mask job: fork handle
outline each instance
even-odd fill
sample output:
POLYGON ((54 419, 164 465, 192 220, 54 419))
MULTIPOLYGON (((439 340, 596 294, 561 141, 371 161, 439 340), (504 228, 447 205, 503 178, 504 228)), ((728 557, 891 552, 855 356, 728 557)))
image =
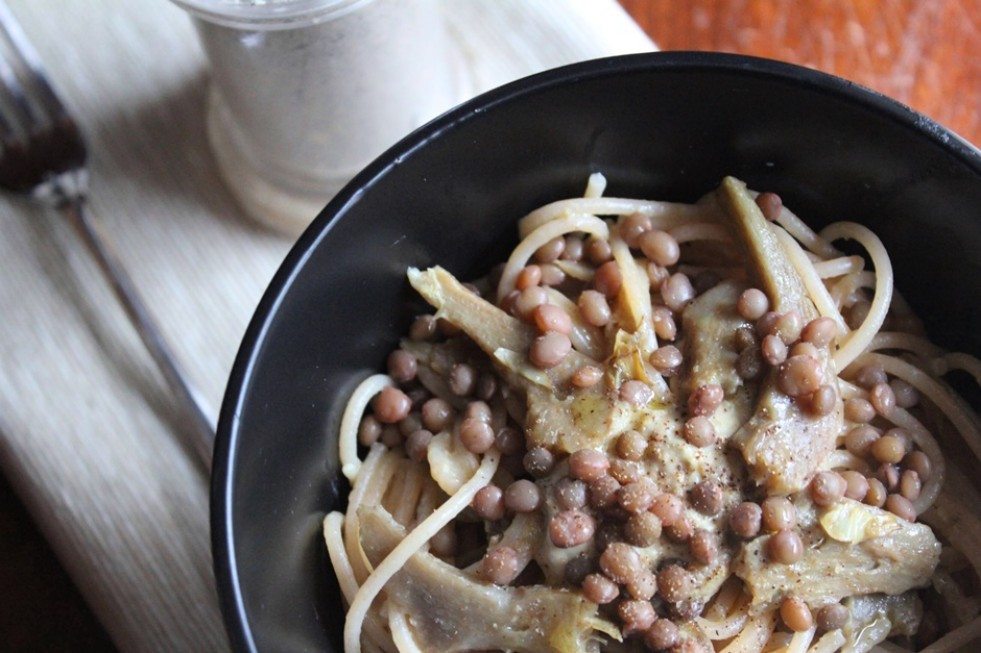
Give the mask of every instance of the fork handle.
POLYGON ((78 232, 103 273, 172 392, 177 396, 181 406, 179 429, 187 444, 199 458, 207 473, 211 468, 215 428, 208 415, 203 398, 192 385, 140 296, 132 280, 113 251, 108 239, 101 234, 98 227, 91 218, 85 204, 84 197, 76 197, 64 203, 60 209, 78 232))

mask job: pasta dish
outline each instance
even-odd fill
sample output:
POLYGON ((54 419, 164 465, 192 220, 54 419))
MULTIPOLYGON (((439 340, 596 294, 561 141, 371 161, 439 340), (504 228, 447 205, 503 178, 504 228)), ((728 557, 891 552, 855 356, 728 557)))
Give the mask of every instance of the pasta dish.
POLYGON ((327 514, 323 529, 330 560, 346 604, 345 652, 504 651, 572 653, 633 651, 833 653, 967 650, 981 635, 981 523, 973 478, 981 448, 978 416, 948 381, 978 383, 981 363, 967 354, 947 353, 927 339, 921 323, 894 287, 891 262, 878 236, 858 223, 836 222, 815 233, 771 192, 756 193, 732 177, 694 204, 606 197, 604 176, 593 174, 583 196, 549 203, 518 221, 519 241, 507 260, 482 278, 464 284, 443 268, 408 269, 408 282, 436 312, 418 316, 387 362, 387 373, 368 376, 352 393, 338 428, 341 471, 351 484, 346 511, 327 514))

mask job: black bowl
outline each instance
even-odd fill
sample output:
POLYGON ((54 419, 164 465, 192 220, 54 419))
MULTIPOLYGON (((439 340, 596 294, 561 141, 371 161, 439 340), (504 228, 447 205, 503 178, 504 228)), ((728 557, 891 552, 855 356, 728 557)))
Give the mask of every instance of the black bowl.
POLYGON ((415 131, 371 164, 336 196, 297 243, 271 283, 247 331, 230 379, 221 415, 212 482, 213 547, 218 588, 230 636, 236 649, 271 651, 341 651, 343 609, 320 534, 322 515, 342 504, 344 485, 339 479, 335 434, 341 406, 354 382, 368 370, 377 370, 419 306, 404 280, 405 268, 439 263, 464 278, 484 272, 515 244, 517 217, 550 200, 581 194, 588 173, 601 170, 609 180, 609 194, 690 201, 716 186, 725 174, 734 174, 758 189, 773 190, 813 226, 841 219, 860 221, 878 232, 892 254, 898 285, 925 321, 934 339, 946 346, 977 353, 981 347, 978 298, 981 293, 981 152, 931 121, 882 96, 837 78, 788 64, 731 55, 695 53, 661 53, 596 60, 543 73, 484 94, 415 131))

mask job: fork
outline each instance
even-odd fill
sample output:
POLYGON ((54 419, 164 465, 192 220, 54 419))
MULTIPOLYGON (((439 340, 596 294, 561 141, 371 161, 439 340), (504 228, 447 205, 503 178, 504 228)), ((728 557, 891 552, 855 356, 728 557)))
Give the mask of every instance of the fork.
POLYGON ((86 146, 80 130, 48 81, 37 53, 5 3, 0 1, 0 121, 0 188, 30 196, 47 207, 59 210, 75 229, 103 273, 182 409, 178 429, 207 471, 211 466, 214 430, 201 396, 192 385, 108 241, 87 210, 87 190, 86 146))

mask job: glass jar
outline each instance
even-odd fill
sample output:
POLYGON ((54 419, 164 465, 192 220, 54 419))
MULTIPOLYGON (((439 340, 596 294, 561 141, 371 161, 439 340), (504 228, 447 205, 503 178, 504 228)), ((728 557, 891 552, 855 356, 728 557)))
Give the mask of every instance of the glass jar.
POLYGON ((240 204, 251 217, 290 235, 298 235, 327 202, 358 170, 405 134, 462 99, 462 78, 452 59, 439 7, 433 0, 173 0, 191 14, 212 70, 207 122, 209 139, 222 177, 240 204))

